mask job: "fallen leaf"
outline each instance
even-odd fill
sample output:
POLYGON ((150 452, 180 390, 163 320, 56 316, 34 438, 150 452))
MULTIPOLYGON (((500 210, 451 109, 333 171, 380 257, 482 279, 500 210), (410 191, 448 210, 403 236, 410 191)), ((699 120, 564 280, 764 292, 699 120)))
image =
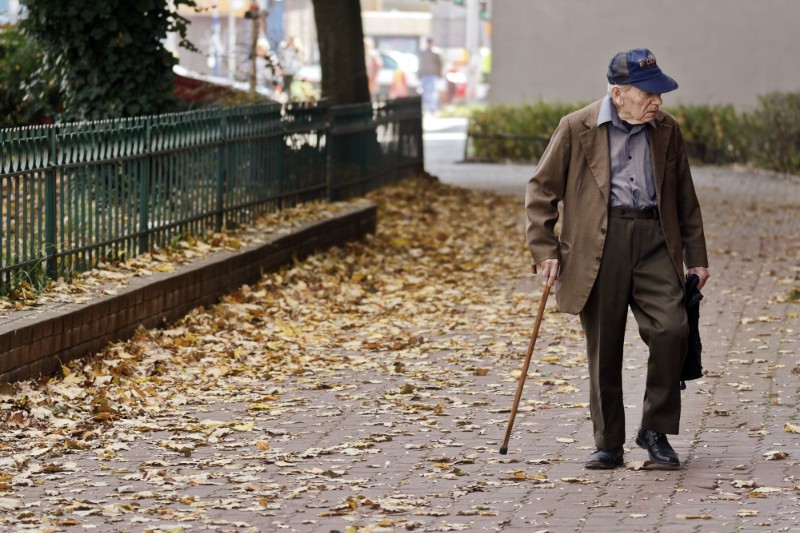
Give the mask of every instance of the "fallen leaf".
POLYGON ((10 498, 0 498, 0 509, 8 511, 16 510, 24 508, 24 504, 21 500, 10 498))
POLYGON ((582 484, 586 485, 595 483, 597 482, 593 480, 588 478, 576 477, 564 477, 560 480, 567 483, 582 484))
POLYGON ((782 460, 788 458, 789 454, 787 452, 774 450, 763 453, 766 460, 782 460))
POLYGON ((645 469, 650 465, 653 464, 651 460, 645 460, 643 461, 630 461, 625 464, 626 469, 638 471, 645 469))

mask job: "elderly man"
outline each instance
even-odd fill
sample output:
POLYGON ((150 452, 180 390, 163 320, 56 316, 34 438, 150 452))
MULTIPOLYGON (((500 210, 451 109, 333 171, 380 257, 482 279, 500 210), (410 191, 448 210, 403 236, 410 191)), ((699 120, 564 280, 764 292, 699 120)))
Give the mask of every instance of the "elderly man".
POLYGON ((590 409, 596 448, 584 465, 590 469, 609 469, 622 465, 625 430, 622 379, 623 343, 629 306, 633 310, 640 336, 649 348, 642 418, 635 443, 648 451, 651 462, 665 469, 680 468, 680 461, 665 435, 678 433, 681 407, 680 374, 687 347, 688 326, 684 303, 684 276, 696 273, 702 286, 710 276, 701 214, 681 133, 674 118, 660 110, 661 94, 677 89, 677 82, 662 72, 652 52, 641 48, 615 54, 608 67, 608 96, 562 118, 526 189, 527 241, 533 258, 532 271, 541 270, 550 286, 555 284, 559 310, 579 315, 586 339, 590 382, 590 409), (555 233, 559 203, 564 204, 560 235, 555 233))

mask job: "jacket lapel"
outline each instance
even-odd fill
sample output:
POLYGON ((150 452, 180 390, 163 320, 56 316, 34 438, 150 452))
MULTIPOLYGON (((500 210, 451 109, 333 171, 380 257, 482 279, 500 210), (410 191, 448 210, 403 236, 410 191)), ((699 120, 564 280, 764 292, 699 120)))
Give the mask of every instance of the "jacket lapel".
POLYGON ((590 128, 579 134, 581 145, 586 159, 599 188, 603 194, 607 205, 610 197, 610 157, 608 143, 607 125, 603 125, 599 127, 596 125, 597 117, 597 112, 588 115, 585 125, 590 128))
POLYGON ((658 198, 660 204, 661 192, 666 170, 667 153, 669 146, 669 142, 672 135, 672 126, 665 123, 661 120, 657 120, 655 128, 649 130, 650 136, 650 140, 651 158, 653 166, 653 176, 658 198))

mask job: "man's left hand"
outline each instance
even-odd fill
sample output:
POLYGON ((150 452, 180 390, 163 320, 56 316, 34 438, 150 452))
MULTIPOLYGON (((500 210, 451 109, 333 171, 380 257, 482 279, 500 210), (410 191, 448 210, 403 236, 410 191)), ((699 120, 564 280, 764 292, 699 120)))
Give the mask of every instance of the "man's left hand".
POLYGON ((710 276, 709 270, 705 267, 690 267, 686 272, 687 277, 693 274, 698 276, 699 280, 698 286, 698 290, 703 288, 703 287, 710 276))

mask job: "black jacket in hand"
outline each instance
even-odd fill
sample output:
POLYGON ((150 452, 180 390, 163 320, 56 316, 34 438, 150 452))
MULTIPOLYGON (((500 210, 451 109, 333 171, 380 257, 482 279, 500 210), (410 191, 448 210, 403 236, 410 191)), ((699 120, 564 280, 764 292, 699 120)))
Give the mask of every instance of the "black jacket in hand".
POLYGON ((699 313, 700 301, 704 298, 698 288, 699 281, 699 277, 695 275, 691 275, 686 278, 685 293, 685 302, 689 327, 688 348, 687 355, 682 368, 681 377, 681 389, 685 388, 685 381, 699 378, 703 376, 701 360, 702 345, 699 333, 699 313))

